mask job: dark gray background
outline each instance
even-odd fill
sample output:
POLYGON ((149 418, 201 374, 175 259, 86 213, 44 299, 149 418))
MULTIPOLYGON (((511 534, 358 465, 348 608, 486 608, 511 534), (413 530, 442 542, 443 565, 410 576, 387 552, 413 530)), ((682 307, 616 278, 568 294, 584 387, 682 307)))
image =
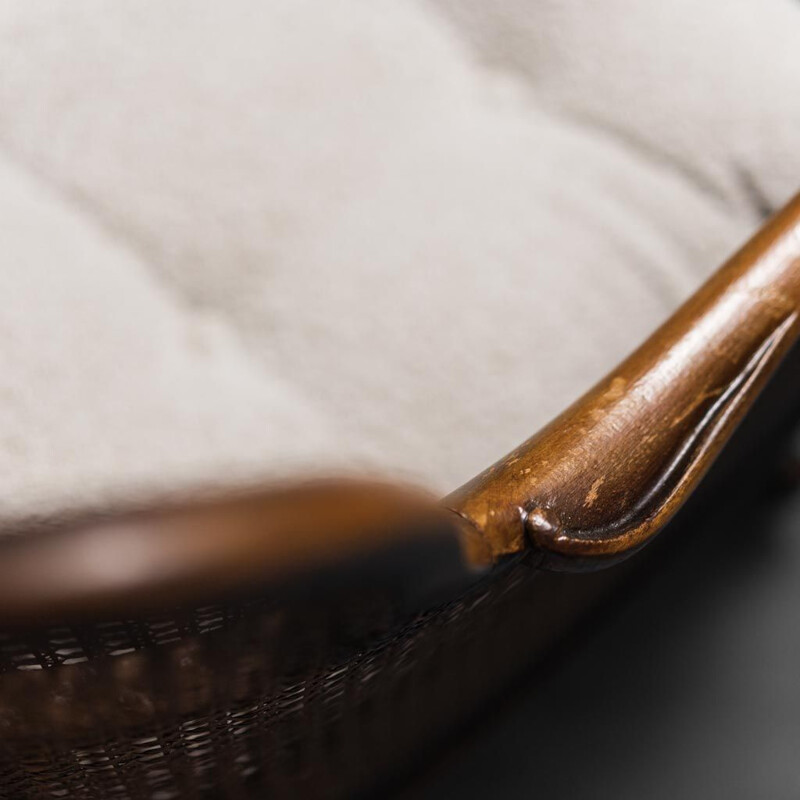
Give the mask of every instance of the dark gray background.
POLYGON ((402 793, 403 797, 437 800, 444 798, 612 798, 619 800, 694 798, 800 798, 800 487, 776 489, 751 497, 741 490, 723 496, 709 522, 670 552, 664 565, 635 584, 606 613, 594 621, 565 653, 529 676, 522 689, 505 698, 495 711, 473 724, 402 793))

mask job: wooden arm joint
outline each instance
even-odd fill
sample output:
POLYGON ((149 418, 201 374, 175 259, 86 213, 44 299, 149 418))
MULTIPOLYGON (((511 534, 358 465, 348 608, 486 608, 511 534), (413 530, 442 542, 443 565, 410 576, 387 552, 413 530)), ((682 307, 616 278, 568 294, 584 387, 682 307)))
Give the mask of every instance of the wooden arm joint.
POLYGON ((599 567, 634 553, 667 523, 703 477, 772 374, 800 335, 800 196, 771 221, 643 345, 606 378, 538 434, 445 500, 448 506, 472 522, 481 533, 494 560, 531 546, 543 551, 545 563, 564 570, 599 567))

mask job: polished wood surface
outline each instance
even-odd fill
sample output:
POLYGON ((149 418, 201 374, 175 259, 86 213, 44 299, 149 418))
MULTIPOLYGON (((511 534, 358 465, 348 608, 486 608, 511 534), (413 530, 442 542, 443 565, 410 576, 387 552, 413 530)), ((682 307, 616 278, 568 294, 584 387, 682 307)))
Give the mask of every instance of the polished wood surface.
POLYGON ((554 568, 577 569, 598 567, 634 552, 666 524, 700 481, 785 354, 800 336, 800 199, 799 195, 716 273, 687 303, 629 358, 551 424, 447 499, 446 504, 471 523, 484 539, 495 559, 531 546, 542 551, 544 564, 554 568))
POLYGON ((415 540, 451 542, 455 568, 490 565, 506 556, 531 548, 539 553, 541 565, 558 569, 596 569, 634 552, 663 527, 698 484, 774 370, 800 334, 800 196, 774 218, 633 355, 546 428, 442 502, 415 491, 366 482, 338 481, 273 488, 221 500, 201 500, 177 508, 94 515, 24 532, 6 529, 0 537, 0 624, 31 624, 58 618, 140 611, 199 600, 252 585, 270 585, 415 540))
MULTIPOLYGON (((57 619, 145 613, 258 587, 281 586, 309 575, 372 558, 388 553, 417 548, 431 560, 437 558, 457 567, 473 533, 432 497, 413 489, 363 481, 329 480, 282 487, 157 509, 93 514, 32 530, 9 530, 0 540, 0 625, 13 626, 50 623, 57 619)), ((413 583, 415 573, 425 569, 424 559, 418 570, 407 566, 405 577, 413 583)))

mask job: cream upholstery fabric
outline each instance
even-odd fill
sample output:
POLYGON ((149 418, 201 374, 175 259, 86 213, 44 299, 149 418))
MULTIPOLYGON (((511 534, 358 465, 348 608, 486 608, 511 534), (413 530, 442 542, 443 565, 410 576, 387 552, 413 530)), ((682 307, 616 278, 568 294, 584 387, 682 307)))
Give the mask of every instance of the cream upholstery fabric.
POLYGON ((7 516, 188 487, 344 470, 378 472, 449 490, 530 434, 608 369, 664 317, 799 183, 800 7, 785 0, 692 4, 653 4, 501 0, 469 3, 345 0, 163 0, 157 4, 130 0, 0 0, 0 513, 7 516))

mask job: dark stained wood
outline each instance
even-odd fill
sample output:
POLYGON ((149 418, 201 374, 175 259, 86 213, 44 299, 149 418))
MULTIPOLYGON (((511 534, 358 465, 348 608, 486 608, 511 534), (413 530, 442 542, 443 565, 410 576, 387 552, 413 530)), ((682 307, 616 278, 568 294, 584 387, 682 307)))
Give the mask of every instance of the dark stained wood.
POLYGON ((544 563, 553 568, 578 569, 600 567, 636 551, 667 523, 700 481, 773 372, 800 334, 800 199, 799 195, 716 273, 675 315, 613 372, 544 429, 444 501, 480 532, 495 559, 531 546, 542 550, 544 563))
POLYGON ((297 574, 348 561, 404 541, 444 538, 456 544, 458 565, 484 565, 531 547, 539 550, 544 566, 569 569, 596 568, 633 553, 661 529, 692 492, 800 332, 800 196, 772 220, 634 354, 550 425, 441 503, 415 491, 367 482, 339 481, 280 487, 222 500, 200 501, 178 508, 95 516, 18 536, 7 530, 0 539, 0 625, 32 624, 52 619, 162 608, 256 585, 290 580, 297 574))
MULTIPOLYGON (((51 622, 55 620, 150 612, 261 586, 275 586, 360 559, 367 559, 401 547, 419 547, 428 557, 462 564, 461 551, 470 551, 475 533, 431 497, 413 489, 363 481, 332 480, 280 487, 213 500, 201 500, 181 506, 125 513, 97 513, 42 529, 9 531, 0 541, 0 624, 17 626, 51 622)), ((414 569, 407 568, 407 579, 413 580, 414 569)))

